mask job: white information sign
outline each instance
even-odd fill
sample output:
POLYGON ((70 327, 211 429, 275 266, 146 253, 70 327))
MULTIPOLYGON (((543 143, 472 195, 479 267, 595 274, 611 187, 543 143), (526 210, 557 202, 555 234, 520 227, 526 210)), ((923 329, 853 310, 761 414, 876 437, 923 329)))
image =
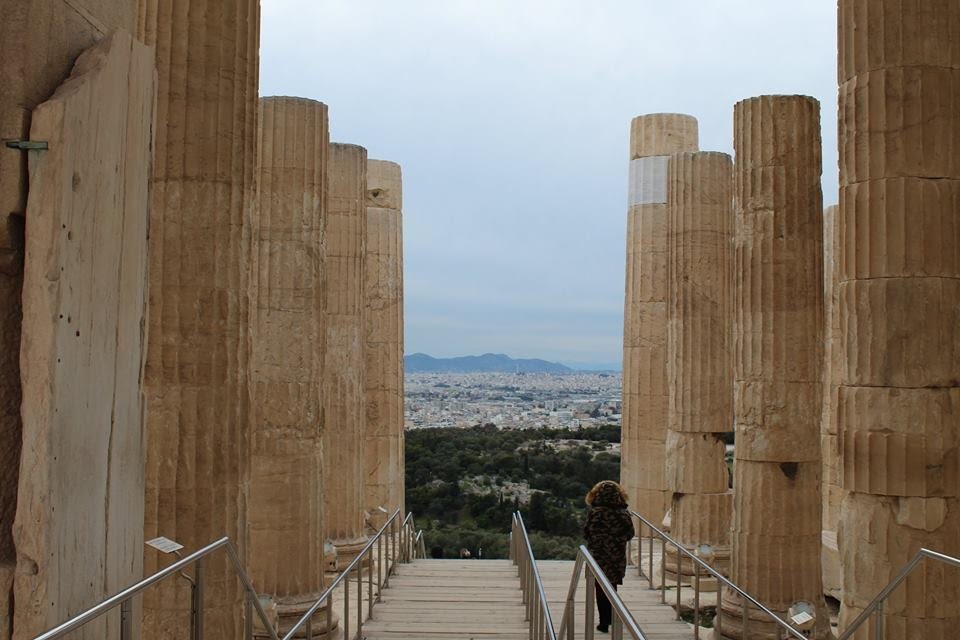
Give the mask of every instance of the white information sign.
POLYGON ((808 612, 804 611, 792 616, 791 621, 796 625, 802 625, 809 622, 815 618, 808 612))
POLYGON ((146 541, 145 544, 164 553, 172 553, 183 548, 184 546, 163 536, 146 541))

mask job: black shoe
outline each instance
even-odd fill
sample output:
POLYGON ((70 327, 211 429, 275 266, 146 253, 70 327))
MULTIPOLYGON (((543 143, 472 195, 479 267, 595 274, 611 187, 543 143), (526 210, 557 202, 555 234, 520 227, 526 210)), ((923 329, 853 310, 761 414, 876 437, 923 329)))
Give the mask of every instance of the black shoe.
POLYGON ((609 627, 607 626, 598 625, 596 628, 598 632, 604 633, 608 633, 609 631, 609 627))

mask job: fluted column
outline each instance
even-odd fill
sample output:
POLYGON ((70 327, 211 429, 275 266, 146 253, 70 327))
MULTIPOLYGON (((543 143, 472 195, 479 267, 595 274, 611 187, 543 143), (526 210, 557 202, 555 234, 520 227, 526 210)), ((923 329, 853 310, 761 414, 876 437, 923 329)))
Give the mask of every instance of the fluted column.
POLYGON ((325 235, 324 301, 325 343, 323 398, 324 504, 326 535, 336 549, 336 569, 343 569, 365 545, 364 490, 365 477, 363 445, 365 419, 364 330, 365 287, 364 274, 366 226, 367 151, 356 145, 334 143, 330 145, 328 161, 328 211, 325 235))
MULTIPOLYGON (((736 432, 731 577, 735 582, 775 611, 783 613, 795 602, 808 602, 817 613, 817 638, 830 631, 821 585, 821 470, 820 441, 823 298, 823 250, 819 102, 806 96, 764 96, 740 101, 734 109, 735 183, 735 420, 736 432)), ((726 637, 741 638, 741 600, 734 593, 724 591, 722 629, 726 637)), ((751 609, 749 638, 775 638, 777 630, 758 612, 751 609)))
POLYGON ((839 224, 839 207, 835 205, 824 208, 823 217, 824 268, 824 312, 825 318, 822 413, 821 420, 822 483, 822 573, 824 593, 840 600, 842 596, 842 566, 839 552, 837 532, 843 495, 840 464, 839 439, 837 435, 837 387, 833 384, 838 375, 842 352, 840 348, 839 315, 837 301, 839 265, 843 257, 843 248, 837 240, 839 224))
MULTIPOLYGON (((838 298, 842 359, 837 385, 837 418, 842 458, 843 503, 839 531, 844 580, 841 628, 847 625, 922 546, 960 556, 960 267, 960 3, 944 0, 840 0, 839 9, 840 243, 845 249, 839 275, 838 298)), ((884 609, 886 638, 938 640, 955 637, 960 623, 960 571, 924 563, 891 596, 884 609)), ((857 637, 873 638, 873 620, 857 637)))
POLYGON ((366 211, 367 220, 365 258, 365 370, 366 404, 364 448, 366 476, 364 501, 367 511, 374 516, 375 522, 382 523, 386 515, 404 507, 404 449, 403 338, 402 178, 400 165, 380 160, 369 160, 367 166, 366 211))
POLYGON ((668 415, 667 348, 667 161, 670 154, 698 150, 697 122, 692 116, 677 114, 651 114, 634 118, 631 124, 629 155, 630 161, 626 262, 623 372, 623 401, 621 481, 628 493, 631 507, 654 522, 660 522, 669 508, 671 496, 667 487, 664 465, 668 415))
MULTIPOLYGON (((724 433, 733 429, 731 344, 732 340, 732 161, 726 153, 696 152, 671 155, 668 165, 667 276, 668 319, 667 366, 669 386, 669 412, 666 451, 667 487, 671 494, 671 528, 677 540, 690 548, 706 543, 714 548, 714 565, 724 570, 729 562, 730 522, 733 499, 725 459, 724 433)), ((666 569, 692 575, 690 563, 677 564, 677 552, 669 552, 666 569)))
MULTIPOLYGON (((300 98, 272 97, 260 99, 258 208, 254 225, 250 288, 251 311, 250 320, 251 465, 250 470, 250 572, 259 593, 274 599, 283 633, 314 603, 324 588, 324 546, 321 417, 323 354, 322 280, 323 270, 323 228, 325 219, 327 154, 329 143, 327 108, 323 103, 300 98)), ((312 630, 321 634, 327 618, 325 612, 315 617, 312 630)))
MULTIPOLYGON (((259 57, 259 2, 255 0, 140 0, 140 38, 156 47, 158 90, 149 255, 150 293, 146 390, 148 403, 145 537, 163 535, 193 549, 226 535, 238 545, 245 560, 247 549, 248 417, 247 358, 247 271, 249 267, 251 211, 255 203, 254 181, 259 57)), ((206 628, 223 638, 239 638, 242 630, 242 591, 225 554, 213 554, 206 563, 205 606, 206 628)), ((145 638, 188 637, 190 590, 185 580, 166 580, 147 592, 144 598, 145 638)), ((145 571, 149 574, 170 561, 152 549, 146 550, 145 571)))

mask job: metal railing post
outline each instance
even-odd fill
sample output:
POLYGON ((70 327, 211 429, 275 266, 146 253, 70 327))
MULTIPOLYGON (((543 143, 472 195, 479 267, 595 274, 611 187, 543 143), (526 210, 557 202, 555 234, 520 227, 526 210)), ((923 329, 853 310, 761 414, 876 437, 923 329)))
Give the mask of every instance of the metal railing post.
POLYGON ((371 551, 369 555, 367 567, 368 580, 367 581, 368 587, 367 591, 368 603, 368 618, 372 617, 373 606, 374 602, 373 593, 373 555, 371 551))
POLYGON ((362 604, 363 593, 362 574, 362 568, 363 560, 356 566, 357 580, 357 638, 362 638, 363 607, 362 604))
POLYGON ((344 633, 344 640, 350 640, 349 630, 350 626, 349 605, 350 601, 349 576, 343 581, 344 587, 344 613, 343 617, 344 633))
POLYGON ((676 559, 676 605, 676 620, 681 620, 680 610, 681 606, 681 573, 682 555, 679 544, 675 546, 677 550, 676 559))
POLYGON ((377 589, 378 601, 381 600, 383 587, 383 538, 381 535, 377 540, 377 589))
POLYGON ((884 604, 882 600, 878 602, 874 612, 875 616, 875 629, 874 640, 883 640, 884 636, 884 604))
POLYGON ((128 598, 121 603, 120 608, 120 636, 121 640, 132 640, 132 620, 133 616, 132 611, 132 598, 128 598))
POLYGON ((666 582, 666 542, 661 539, 661 578, 660 582, 661 598, 661 604, 666 604, 665 596, 666 582))
POLYGON ((654 550, 654 531, 650 527, 649 536, 649 571, 648 580, 650 589, 654 589, 653 582, 654 560, 653 552, 654 550))
POLYGON ((205 574, 204 559, 202 558, 197 560, 194 570, 193 583, 191 587, 191 611, 192 633, 193 640, 203 640, 204 636, 204 592, 205 574))
POLYGON ((694 636, 695 640, 699 640, 700 634, 700 590, 701 586, 700 575, 700 567, 698 563, 693 563, 694 565, 695 578, 694 595, 694 636))
POLYGON ((244 636, 245 640, 253 640, 253 621, 252 617, 253 611, 253 606, 251 600, 252 596, 248 593, 246 593, 244 603, 244 636))
POLYGON ((585 608, 584 615, 585 621, 584 636, 585 640, 593 640, 594 636, 594 614, 596 606, 595 602, 596 598, 595 590, 596 580, 591 569, 588 565, 585 569, 586 578, 585 597, 585 608))

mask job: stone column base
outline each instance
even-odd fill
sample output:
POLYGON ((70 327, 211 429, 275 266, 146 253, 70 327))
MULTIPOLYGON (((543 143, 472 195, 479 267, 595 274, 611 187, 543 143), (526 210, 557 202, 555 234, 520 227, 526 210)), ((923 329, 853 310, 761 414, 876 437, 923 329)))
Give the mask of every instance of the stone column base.
MULTIPOLYGON (((714 546, 714 558, 709 562, 710 566, 725 576, 729 576, 731 551, 730 546, 714 546)), ((676 584, 677 578, 677 569, 678 554, 672 546, 667 548, 663 574, 667 585, 676 584)), ((687 556, 681 556, 679 569, 680 575, 680 582, 684 584, 693 585, 695 581, 694 563, 687 556)), ((701 570, 700 577, 700 583, 701 591, 714 592, 718 589, 719 583, 715 578, 706 572, 701 570)), ((696 546, 689 546, 685 548, 695 554, 696 546)))
MULTIPOLYGON (((261 601, 268 616, 281 636, 285 635, 300 619, 309 609, 321 594, 317 593, 282 599, 276 602, 268 596, 261 596, 261 601)), ((312 619, 311 629, 312 637, 319 640, 336 637, 336 632, 339 622, 339 616, 332 610, 330 617, 331 628, 327 629, 327 606, 323 605, 317 610, 312 619)), ((254 638, 266 638, 270 637, 255 618, 254 625, 254 638)), ((294 634, 294 638, 306 638, 306 627, 302 627, 294 634)))
MULTIPOLYGON (((335 540, 331 542, 333 549, 333 554, 325 553, 325 558, 327 561, 327 571, 340 572, 344 570, 364 548, 369 541, 369 537, 363 536, 352 539, 342 540, 335 540)), ((369 562, 369 556, 368 559, 361 564, 366 567, 369 562)))

